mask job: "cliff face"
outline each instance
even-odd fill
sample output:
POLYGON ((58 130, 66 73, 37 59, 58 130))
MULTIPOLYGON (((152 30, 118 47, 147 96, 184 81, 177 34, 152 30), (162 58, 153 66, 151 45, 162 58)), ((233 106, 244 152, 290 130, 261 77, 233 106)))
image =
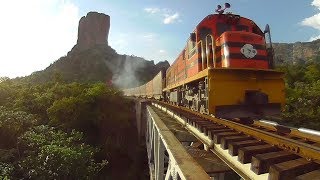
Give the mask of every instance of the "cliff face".
POLYGON ((316 56, 320 55, 320 40, 316 40, 311 42, 306 42, 286 43, 273 43, 274 50, 275 54, 275 59, 276 63, 295 63, 301 61, 307 61, 311 59, 316 56))
POLYGON ((110 17, 107 15, 101 13, 93 12, 89 12, 87 15, 82 17, 79 22, 78 31, 78 38, 77 43, 73 49, 72 51, 80 51, 88 49, 93 47, 96 45, 108 45, 108 38, 110 26, 110 17))

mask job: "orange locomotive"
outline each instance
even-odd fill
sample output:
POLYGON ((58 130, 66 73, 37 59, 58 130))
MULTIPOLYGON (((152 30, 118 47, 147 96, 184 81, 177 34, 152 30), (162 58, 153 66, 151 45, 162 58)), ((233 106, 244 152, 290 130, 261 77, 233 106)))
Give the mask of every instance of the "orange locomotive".
POLYGON ((165 76, 165 85, 163 91, 162 97, 165 101, 190 108, 201 113, 210 114, 220 117, 227 118, 278 116, 285 103, 283 72, 273 71, 273 54, 269 26, 267 25, 264 33, 252 20, 230 13, 224 14, 224 10, 230 6, 227 2, 223 10, 219 5, 216 14, 209 15, 200 22, 190 36, 185 47, 174 62, 168 69, 165 76), (266 44, 266 37, 269 42, 266 44))

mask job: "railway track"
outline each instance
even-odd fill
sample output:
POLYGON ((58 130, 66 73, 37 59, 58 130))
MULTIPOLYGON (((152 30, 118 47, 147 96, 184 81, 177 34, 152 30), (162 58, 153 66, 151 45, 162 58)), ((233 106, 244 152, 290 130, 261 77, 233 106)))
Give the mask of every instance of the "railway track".
POLYGON ((239 174, 246 179, 254 179, 260 177, 267 177, 272 180, 275 179, 320 179, 320 136, 315 135, 302 132, 295 129, 279 125, 272 124, 259 121, 246 122, 225 120, 194 112, 186 108, 177 106, 154 100, 152 104, 161 109, 166 109, 175 114, 176 118, 190 130, 202 142, 206 145, 207 149, 212 151, 217 154, 220 158, 226 162, 237 161, 232 163, 227 163, 239 174), (249 170, 253 172, 252 176, 248 177, 240 172, 239 167, 243 171, 249 170))

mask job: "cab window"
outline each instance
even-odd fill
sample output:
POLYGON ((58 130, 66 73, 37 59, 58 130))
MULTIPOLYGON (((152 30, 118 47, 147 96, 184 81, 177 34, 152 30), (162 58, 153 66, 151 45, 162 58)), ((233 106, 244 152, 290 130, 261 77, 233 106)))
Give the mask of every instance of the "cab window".
POLYGON ((258 28, 260 27, 254 26, 253 25, 252 32, 261 36, 263 36, 263 34, 261 30, 258 28))
POLYGON ((249 32, 249 27, 244 25, 237 25, 236 27, 236 31, 244 31, 249 32))
POLYGON ((223 33, 227 31, 231 31, 232 29, 231 25, 222 23, 217 23, 217 35, 219 36, 223 33))
POLYGON ((192 42, 189 38, 188 45, 188 59, 192 57, 196 52, 196 47, 195 49, 196 45, 196 44, 193 40, 192 42))

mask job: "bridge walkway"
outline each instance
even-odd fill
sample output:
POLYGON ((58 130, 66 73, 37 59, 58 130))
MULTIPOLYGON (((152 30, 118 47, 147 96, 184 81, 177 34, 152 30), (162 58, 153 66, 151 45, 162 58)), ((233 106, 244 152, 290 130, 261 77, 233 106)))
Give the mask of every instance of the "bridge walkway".
POLYGON ((203 143, 199 142, 195 136, 189 132, 179 123, 176 120, 157 108, 150 106, 146 106, 147 114, 147 127, 146 140, 148 155, 151 179, 189 179, 213 179, 217 180, 232 179, 239 179, 239 177, 222 161, 213 153, 204 150, 203 143))

